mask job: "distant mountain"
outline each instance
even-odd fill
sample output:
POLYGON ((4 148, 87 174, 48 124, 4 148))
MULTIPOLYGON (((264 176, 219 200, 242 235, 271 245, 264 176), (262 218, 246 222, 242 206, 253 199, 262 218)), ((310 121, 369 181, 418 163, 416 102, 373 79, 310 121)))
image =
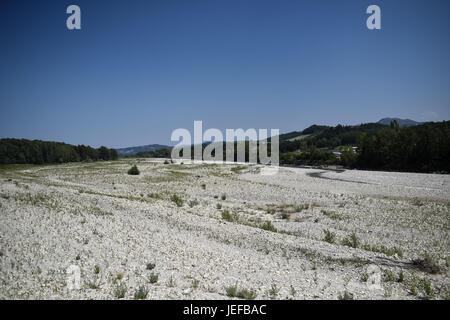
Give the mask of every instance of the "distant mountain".
POLYGON ((407 127, 419 125, 424 123, 422 122, 417 122, 413 120, 408 119, 392 118, 384 118, 378 121, 379 124, 387 125, 390 125, 391 121, 396 120, 398 123, 400 127, 407 127))
POLYGON ((128 156, 132 155, 136 155, 138 153, 151 151, 155 151, 161 149, 171 148, 170 146, 155 144, 150 145, 139 146, 123 148, 116 149, 119 156, 123 156, 128 155, 128 156))

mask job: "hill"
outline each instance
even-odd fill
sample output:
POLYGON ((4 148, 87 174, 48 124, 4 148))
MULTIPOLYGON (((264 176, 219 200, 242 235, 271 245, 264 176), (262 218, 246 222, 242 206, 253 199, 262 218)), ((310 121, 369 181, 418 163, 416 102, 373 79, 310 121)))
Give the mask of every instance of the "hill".
POLYGON ((424 123, 422 122, 417 122, 413 120, 409 119, 391 118, 384 118, 380 120, 377 123, 385 125, 390 125, 391 122, 395 120, 399 125, 401 127, 406 127, 419 125, 424 123))
POLYGON ((152 145, 147 145, 131 147, 122 148, 116 149, 119 156, 129 156, 136 155, 139 153, 147 152, 152 151, 156 151, 160 149, 164 149, 171 148, 170 146, 155 144, 150 144, 152 145))

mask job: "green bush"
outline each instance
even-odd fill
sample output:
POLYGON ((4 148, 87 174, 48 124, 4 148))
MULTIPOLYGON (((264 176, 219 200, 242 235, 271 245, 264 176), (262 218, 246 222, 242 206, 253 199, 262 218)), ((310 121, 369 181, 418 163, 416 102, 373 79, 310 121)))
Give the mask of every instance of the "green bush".
POLYGON ((184 202, 182 198, 175 194, 173 194, 170 199, 173 202, 179 207, 182 207, 184 202))
POLYGON ((335 243, 335 241, 336 237, 334 233, 328 230, 323 230, 325 234, 324 238, 323 240, 329 243, 335 243))
POLYGON ((139 175, 140 173, 140 172, 137 167, 138 166, 134 165, 128 170, 128 174, 131 175, 139 175))

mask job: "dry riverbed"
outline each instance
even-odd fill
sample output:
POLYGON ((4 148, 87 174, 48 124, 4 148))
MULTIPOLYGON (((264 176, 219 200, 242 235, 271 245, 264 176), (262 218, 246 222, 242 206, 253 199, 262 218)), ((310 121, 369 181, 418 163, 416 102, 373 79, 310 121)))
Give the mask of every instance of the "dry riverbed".
POLYGON ((341 172, 312 169, 282 168, 273 176, 263 175, 260 165, 169 164, 156 159, 38 166, 16 166, 0 167, 0 299, 221 299, 238 298, 254 299, 448 299, 450 294, 449 269, 450 175, 374 172, 349 170, 341 172), (127 170, 136 162, 141 175, 128 175, 127 170), (69 287, 77 273, 72 270, 80 270, 79 286, 69 287))

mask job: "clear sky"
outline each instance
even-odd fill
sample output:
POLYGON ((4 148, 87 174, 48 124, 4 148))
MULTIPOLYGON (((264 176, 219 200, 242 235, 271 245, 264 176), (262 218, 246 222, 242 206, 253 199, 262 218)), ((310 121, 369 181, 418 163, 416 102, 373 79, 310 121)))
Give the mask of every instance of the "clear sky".
POLYGON ((94 0, 22 1, 2 0, 0 4, 0 137, 7 137, 61 141, 73 144, 86 144, 94 146, 123 147, 155 143, 169 144, 172 131, 177 128, 193 129, 193 120, 203 120, 204 128, 278 128, 282 132, 301 130, 312 124, 354 124, 377 121, 383 117, 411 118, 417 121, 450 120, 450 0, 424 0, 366 1, 338 0, 158 0, 108 1, 94 0), (366 8, 372 4, 381 6, 382 30, 366 29, 366 8), (81 30, 67 30, 66 25, 66 7, 75 3, 81 7, 81 30))

